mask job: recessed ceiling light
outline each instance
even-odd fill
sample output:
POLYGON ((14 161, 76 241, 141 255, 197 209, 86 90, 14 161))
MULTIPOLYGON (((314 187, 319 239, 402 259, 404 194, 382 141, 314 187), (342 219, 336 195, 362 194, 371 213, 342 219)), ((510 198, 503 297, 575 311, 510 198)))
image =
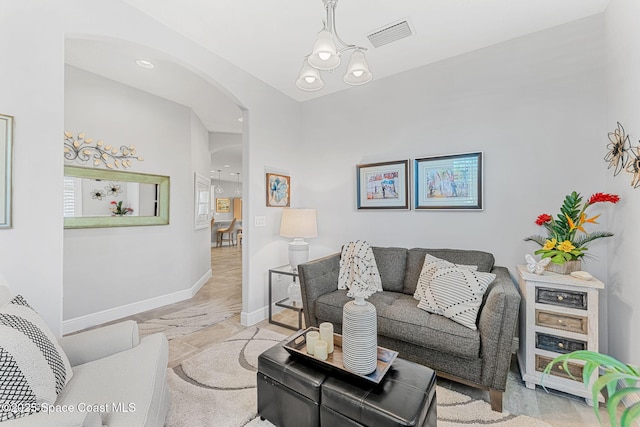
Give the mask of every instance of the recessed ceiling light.
POLYGON ((224 167, 226 168, 230 168, 230 165, 225 164, 224 167))
POLYGON ((139 67, 147 69, 152 69, 156 66, 153 63, 147 60, 141 59, 137 59, 135 62, 139 67))
POLYGON ((239 122, 243 122, 243 117, 239 117, 238 120, 239 122))
POLYGON ((233 176, 235 175, 235 173, 231 173, 228 175, 233 176))

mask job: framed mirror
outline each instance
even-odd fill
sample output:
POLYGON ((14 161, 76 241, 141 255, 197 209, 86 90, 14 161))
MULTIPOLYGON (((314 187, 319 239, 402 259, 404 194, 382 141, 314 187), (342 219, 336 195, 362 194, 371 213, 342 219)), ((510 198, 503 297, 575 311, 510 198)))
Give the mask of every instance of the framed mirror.
POLYGON ((169 224, 169 196, 170 178, 166 176, 69 166, 64 166, 64 228, 91 228, 160 225, 169 224))
POLYGON ((12 228, 12 180, 13 136, 13 117, 0 114, 0 228, 12 228))

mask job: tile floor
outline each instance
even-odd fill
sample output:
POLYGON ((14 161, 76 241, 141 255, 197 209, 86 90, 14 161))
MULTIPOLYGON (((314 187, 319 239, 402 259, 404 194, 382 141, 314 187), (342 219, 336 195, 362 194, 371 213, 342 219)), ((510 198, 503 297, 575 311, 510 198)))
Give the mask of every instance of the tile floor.
MULTIPOLYGON (((583 400, 558 392, 545 392, 540 386, 534 390, 527 389, 521 380, 517 364, 514 357, 504 399, 504 409, 514 414, 522 414, 541 419, 556 427, 598 426, 599 424, 591 407, 587 406, 583 400)), ((131 319, 141 322, 203 302, 217 300, 221 304, 239 306, 238 313, 241 311, 241 247, 234 246, 211 248, 211 259, 213 276, 192 299, 132 316, 131 319)), ((222 341, 244 328, 240 323, 240 314, 182 338, 171 340, 169 364, 172 367, 180 363, 182 359, 213 343, 222 341)), ((443 386, 478 399, 489 401, 488 392, 439 378, 438 383, 443 386)), ((289 310, 285 310, 273 316, 280 321, 293 325, 297 325, 297 313, 289 310)), ((271 324, 265 320, 256 325, 289 335, 295 331, 271 324)), ((605 425, 609 425, 604 410, 599 408, 605 425)))

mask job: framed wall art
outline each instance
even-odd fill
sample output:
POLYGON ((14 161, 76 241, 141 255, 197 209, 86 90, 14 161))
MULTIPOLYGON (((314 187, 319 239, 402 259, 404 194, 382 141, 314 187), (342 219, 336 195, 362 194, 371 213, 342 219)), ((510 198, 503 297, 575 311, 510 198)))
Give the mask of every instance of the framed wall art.
POLYGON ((219 213, 230 213, 230 199, 228 198, 216 198, 216 212, 219 213))
POLYGON ((290 176, 268 173, 266 175, 266 207, 290 207, 290 176))
POLYGON ((356 165, 357 185, 357 209, 409 209, 408 160, 402 160, 378 163, 356 165))
POLYGON ((11 116, 0 114, 0 228, 12 228, 12 176, 13 144, 13 117, 11 116))
POLYGON ((211 182, 209 178, 200 174, 196 173, 194 175, 194 210, 195 214, 194 219, 194 229, 201 229, 209 227, 210 205, 210 198, 211 182))
POLYGON ((483 210, 482 182, 483 156, 482 151, 473 153, 457 154, 422 158, 414 160, 415 210, 483 210))

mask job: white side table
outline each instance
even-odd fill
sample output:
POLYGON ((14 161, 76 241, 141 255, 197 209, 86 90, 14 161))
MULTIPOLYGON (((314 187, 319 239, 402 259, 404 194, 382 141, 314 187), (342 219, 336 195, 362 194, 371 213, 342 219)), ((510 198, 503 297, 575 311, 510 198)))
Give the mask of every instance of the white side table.
MULTIPOLYGON (((524 265, 517 265, 521 295, 519 348, 517 356, 522 378, 527 388, 534 389, 537 384, 585 398, 588 404, 593 406, 592 395, 589 387, 585 386, 582 381, 582 364, 578 362, 569 362, 569 371, 578 381, 573 380, 561 365, 553 366, 550 375, 543 376, 542 372, 551 360, 560 355, 577 350, 598 351, 598 290, 604 288, 604 283, 596 279, 581 280, 568 275, 562 275, 545 271, 542 275, 530 274, 524 265)), ((597 379, 597 371, 591 377, 590 384, 597 379)), ((601 395, 598 400, 604 401, 601 395)))

